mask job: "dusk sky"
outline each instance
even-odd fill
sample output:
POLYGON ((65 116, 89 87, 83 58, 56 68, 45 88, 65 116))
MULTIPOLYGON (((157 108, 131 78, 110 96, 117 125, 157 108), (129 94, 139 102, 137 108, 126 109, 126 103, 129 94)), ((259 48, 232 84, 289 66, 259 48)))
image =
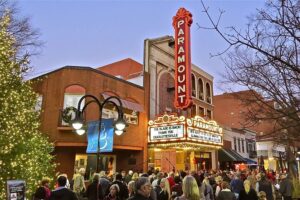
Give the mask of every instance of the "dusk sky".
MULTIPOLYGON (((214 86, 215 93, 220 93, 220 84, 221 78, 219 74, 224 71, 224 66, 219 57, 211 58, 210 53, 214 54, 225 49, 226 45, 222 40, 215 32, 198 28, 197 24, 204 26, 208 26, 208 19, 202 11, 203 9, 200 1, 145 0, 134 1, 122 0, 113 1, 95 0, 17 0, 20 11, 22 15, 31 17, 31 22, 32 26, 40 31, 41 35, 40 39, 45 42, 45 44, 40 55, 32 58, 31 61, 34 70, 31 75, 36 76, 67 65, 84 66, 95 67, 104 65, 127 58, 131 58, 143 64, 143 51, 144 39, 149 38, 155 38, 167 35, 173 35, 172 18, 180 7, 184 7, 193 14, 193 23, 191 29, 191 44, 192 62, 215 77, 214 86)), ((205 4, 210 7, 210 11, 215 19, 217 18, 219 9, 225 10, 221 23, 221 27, 235 26, 243 29, 248 21, 247 17, 256 12, 256 8, 261 8, 264 4, 264 0, 221 0, 217 1, 211 0, 205 0, 205 4)))

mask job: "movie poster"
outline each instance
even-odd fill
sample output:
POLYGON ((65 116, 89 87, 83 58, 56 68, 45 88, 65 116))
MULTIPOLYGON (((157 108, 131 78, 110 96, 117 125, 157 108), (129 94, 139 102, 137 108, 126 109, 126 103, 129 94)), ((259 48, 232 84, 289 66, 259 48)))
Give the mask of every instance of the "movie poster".
POLYGON ((10 200, 25 200, 25 185, 26 185, 25 181, 21 180, 8 180, 7 183, 7 199, 10 200))

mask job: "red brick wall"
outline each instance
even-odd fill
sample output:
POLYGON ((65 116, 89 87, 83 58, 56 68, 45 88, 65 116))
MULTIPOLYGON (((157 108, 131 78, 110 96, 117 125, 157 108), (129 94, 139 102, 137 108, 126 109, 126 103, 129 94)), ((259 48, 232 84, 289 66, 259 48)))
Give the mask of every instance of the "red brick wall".
MULTIPOLYGON (((60 130, 59 125, 60 117, 60 110, 63 109, 64 97, 65 88, 74 84, 82 86, 86 89, 86 94, 91 94, 99 98, 101 93, 108 91, 117 94, 120 98, 129 99, 133 99, 144 107, 144 111, 139 113, 139 125, 130 125, 126 128, 126 132, 121 136, 114 137, 114 145, 145 149, 147 148, 147 135, 148 109, 145 105, 146 101, 144 88, 138 87, 134 85, 98 72, 92 69, 72 68, 64 68, 48 74, 42 77, 42 81, 36 82, 34 85, 34 90, 43 95, 42 107, 43 111, 41 115, 41 131, 49 136, 50 140, 57 144, 66 145, 63 151, 60 147, 56 148, 57 157, 58 161, 67 162, 69 166, 62 164, 59 169, 73 170, 75 157, 75 153, 70 150, 71 146, 75 146, 76 151, 83 151, 81 146, 87 144, 86 134, 81 136, 75 134, 73 130, 60 130)), ((98 119, 98 107, 95 105, 90 105, 86 111, 86 117, 87 121, 98 119)), ((147 158, 147 152, 142 155, 144 156, 139 156, 139 162, 144 162, 147 158)), ((147 169, 145 163, 144 168, 147 169)))
MULTIPOLYGON (((244 105, 238 98, 233 95, 229 93, 225 93, 225 94, 214 96, 213 99, 215 108, 214 109, 214 117, 217 122, 223 125, 234 128, 242 128, 245 126, 250 129, 256 131, 258 132, 256 133, 264 132, 262 133, 267 133, 273 130, 273 126, 271 122, 263 122, 259 124, 255 124, 254 126, 250 126, 250 124, 246 123, 245 114, 248 110, 249 108, 244 105)), ((242 91, 234 95, 248 95, 247 91, 242 91)))
POLYGON ((175 95, 174 84, 174 78, 168 73, 164 73, 160 76, 159 83, 159 113, 164 113, 166 110, 166 108, 171 108, 173 112, 175 111, 174 102, 175 95), (168 88, 170 88, 169 90, 168 92, 168 88), (171 89, 172 88, 174 89, 171 89))

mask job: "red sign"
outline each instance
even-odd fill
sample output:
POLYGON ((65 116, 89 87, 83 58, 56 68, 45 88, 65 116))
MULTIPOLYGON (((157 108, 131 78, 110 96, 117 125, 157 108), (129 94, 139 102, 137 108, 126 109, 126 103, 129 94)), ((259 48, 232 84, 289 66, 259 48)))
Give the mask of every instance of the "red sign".
POLYGON ((184 8, 180 8, 177 13, 173 18, 173 26, 175 30, 175 98, 174 105, 176 108, 185 109, 192 105, 191 88, 191 67, 190 44, 190 27, 192 23, 192 14, 184 8))

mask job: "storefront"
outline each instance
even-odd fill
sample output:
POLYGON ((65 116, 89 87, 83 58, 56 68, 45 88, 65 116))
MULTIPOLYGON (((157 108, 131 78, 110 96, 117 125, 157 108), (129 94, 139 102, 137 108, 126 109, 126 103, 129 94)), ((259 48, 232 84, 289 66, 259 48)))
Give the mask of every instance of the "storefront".
POLYGON ((186 118, 183 116, 178 117, 174 115, 163 114, 163 116, 159 116, 154 120, 150 120, 148 124, 148 167, 160 170, 166 172, 174 170, 202 170, 217 169, 217 150, 223 146, 223 137, 222 128, 214 121, 207 121, 197 115, 193 118, 186 118))
POLYGON ((285 146, 281 145, 277 145, 275 144, 271 141, 267 141, 263 142, 257 142, 258 162, 260 166, 264 166, 265 169, 274 170, 274 171, 278 170, 282 170, 287 168, 285 146))

